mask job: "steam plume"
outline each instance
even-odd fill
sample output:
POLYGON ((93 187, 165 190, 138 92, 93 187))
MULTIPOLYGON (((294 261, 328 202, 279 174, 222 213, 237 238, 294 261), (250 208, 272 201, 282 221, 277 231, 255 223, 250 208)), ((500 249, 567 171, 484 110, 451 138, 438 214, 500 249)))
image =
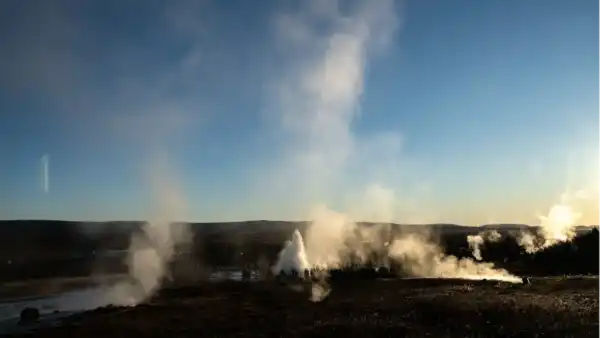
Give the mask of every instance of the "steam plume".
POLYGON ((539 222, 539 229, 524 230, 515 236, 518 243, 527 253, 533 253, 555 245, 573 240, 576 235, 578 223, 585 214, 598 214, 598 170, 597 153, 590 153, 586 151, 581 153, 571 152, 567 155, 565 187, 564 191, 555 203, 550 206, 546 215, 537 215, 539 222), (575 156, 582 156, 578 161, 581 168, 585 168, 583 176, 576 178, 574 175, 575 171, 575 156), (592 164, 588 161, 593 158, 592 164), (578 188, 574 188, 577 184, 578 188))
POLYGON ((544 239, 545 239, 544 246, 549 246, 558 242, 562 242, 570 240, 574 237, 575 233, 574 231, 578 221, 581 217, 581 213, 577 212, 573 204, 574 199, 581 196, 572 197, 566 194, 561 197, 560 203, 556 204, 551 207, 547 216, 540 216, 540 225, 544 239))
POLYGON ((187 223, 174 223, 185 219, 185 202, 180 190, 169 169, 167 160, 164 156, 153 166, 149 176, 154 198, 153 217, 142 226, 142 233, 133 233, 131 240, 127 261, 131 283, 122 283, 113 288, 109 294, 110 302, 114 304, 127 305, 133 305, 141 302, 149 298, 157 291, 161 284, 168 275, 168 266, 178 250, 182 250, 188 244, 191 237, 187 223))
POLYGON ((537 237, 530 232, 522 232, 517 238, 518 243, 530 254, 557 244, 571 241, 576 234, 575 231, 578 222, 582 215, 576 208, 576 201, 588 198, 584 191, 580 190, 573 194, 564 193, 561 197, 559 203, 551 206, 547 215, 538 216, 540 220, 540 230, 537 237))
POLYGON ((468 235, 467 240, 469 247, 472 251, 474 258, 479 261, 482 260, 481 252, 481 248, 485 242, 498 242, 501 238, 501 234, 494 230, 489 231, 484 231, 479 233, 475 235, 468 235))
POLYGON ((522 231, 517 237, 517 243, 523 248, 524 248, 527 253, 534 253, 539 250, 542 246, 536 244, 536 236, 530 232, 526 231, 522 231))
POLYGON ((306 234, 307 252, 308 260, 314 266, 325 268, 339 267, 345 260, 342 256, 342 252, 348 239, 352 234, 354 227, 354 223, 344 214, 331 210, 323 205, 314 208, 312 212, 312 220, 306 234))
MULTIPOLYGON (((306 232, 306 255, 309 266, 336 267, 357 259, 363 261, 372 250, 387 248, 386 256, 407 263, 405 267, 417 276, 438 277, 492 278, 518 281, 505 271, 494 269, 492 264, 478 264, 471 260, 458 260, 454 257, 444 255, 438 246, 424 238, 404 237, 391 243, 376 235, 377 231, 357 226, 351 212, 345 213, 332 210, 326 203, 333 196, 345 176, 349 158, 356 155, 361 146, 351 132, 351 125, 358 113, 358 104, 363 92, 365 72, 369 57, 385 48, 397 30, 399 23, 394 1, 359 1, 356 6, 341 9, 339 2, 304 2, 308 6, 294 15, 280 15, 277 21, 277 33, 282 49, 294 53, 286 58, 287 72, 276 83, 275 113, 286 136, 285 149, 287 156, 278 168, 279 179, 283 180, 288 190, 290 182, 296 185, 294 191, 310 215, 311 223, 306 232)), ((363 216, 379 218, 382 222, 391 222, 398 199, 393 190, 385 188, 378 183, 367 187, 367 198, 360 211, 363 216)), ((284 249, 278 266, 284 265, 288 250, 296 247, 290 243, 284 249)), ((375 163, 383 159, 375 158, 375 163)))
POLYGON ((349 158, 356 154, 356 141, 351 132, 351 125, 358 113, 358 104, 363 92, 365 70, 369 57, 385 48, 398 28, 398 21, 394 1, 360 1, 343 13, 341 3, 334 1, 326 2, 312 1, 304 2, 306 6, 293 14, 284 13, 276 17, 277 40, 283 51, 293 51, 284 55, 285 73, 278 77, 274 86, 275 90, 274 111, 286 138, 284 145, 286 155, 281 163, 277 163, 277 177, 289 187, 289 183, 296 184, 294 191, 298 197, 297 204, 302 204, 301 218, 309 216, 312 222, 306 233, 306 256, 312 265, 333 266, 341 264, 340 252, 354 228, 354 223, 345 215, 332 210, 327 206, 327 200, 333 196, 344 175, 349 158))
POLYGON ((269 175, 269 186, 286 186, 287 191, 293 186, 299 207, 299 218, 306 218, 317 205, 326 204, 328 199, 332 198, 343 179, 349 158, 356 154, 357 142, 351 131, 351 126, 358 113, 358 104, 363 92, 365 68, 371 55, 382 50, 396 31, 398 24, 393 1, 385 0, 376 2, 360 1, 343 13, 340 2, 303 1, 304 6, 292 14, 282 13, 275 18, 277 44, 281 47, 285 72, 277 76, 271 86, 273 97, 271 111, 282 132, 284 157, 274 165, 274 173, 269 175), (279 180, 281 184, 273 184, 273 179, 279 180))

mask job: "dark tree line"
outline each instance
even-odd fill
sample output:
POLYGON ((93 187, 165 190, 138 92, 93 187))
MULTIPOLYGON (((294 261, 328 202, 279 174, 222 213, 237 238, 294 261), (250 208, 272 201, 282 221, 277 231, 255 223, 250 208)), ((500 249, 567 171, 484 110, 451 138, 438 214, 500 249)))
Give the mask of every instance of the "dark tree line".
MULTIPOLYGON (((127 272, 126 251, 118 252, 127 249, 132 232, 140 231, 141 222, 114 222, 95 226, 94 231, 81 231, 81 224, 73 222, 11 222, 0 222, 0 280, 14 280, 32 278, 84 276, 96 273, 120 273, 127 272), (107 250, 117 250, 117 254, 106 254, 107 250)), ((223 266, 256 267, 274 264, 285 240, 289 240, 294 229, 299 227, 302 233, 305 223, 275 222, 250 222, 225 224, 198 224, 192 226, 191 245, 173 264, 178 271, 194 270, 199 266, 210 268, 223 266)), ((513 236, 503 236, 499 242, 485 244, 482 248, 483 260, 492 262, 516 274, 535 275, 564 274, 598 274, 598 229, 578 235, 572 242, 557 245, 534 254, 528 254, 517 243, 513 236)), ((434 236, 447 253, 459 257, 472 257, 465 237, 471 229, 455 226, 434 226, 434 236)), ((348 250, 349 264, 367 268, 380 265, 386 252, 376 246, 367 256, 367 261, 362 257, 353 257, 348 250)), ((401 234, 396 227, 388 227, 377 236, 383 242, 401 234)), ((368 252, 369 245, 365 245, 362 252, 368 252)))

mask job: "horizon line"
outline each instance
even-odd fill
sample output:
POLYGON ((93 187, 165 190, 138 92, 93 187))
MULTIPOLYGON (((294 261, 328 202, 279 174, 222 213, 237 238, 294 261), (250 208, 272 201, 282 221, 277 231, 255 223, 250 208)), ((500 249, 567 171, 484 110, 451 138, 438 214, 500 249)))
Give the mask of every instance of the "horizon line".
MULTIPOLYGON (((507 222, 493 223, 484 223, 473 225, 454 223, 435 222, 433 223, 415 223, 389 222, 363 221, 355 221, 354 223, 403 225, 426 226, 439 225, 452 226, 469 227, 473 228, 487 226, 515 226, 540 227, 540 224, 514 223, 507 222)), ((0 219, 0 222, 54 222, 77 223, 144 223, 149 221, 147 220, 115 220, 93 221, 89 221, 58 219, 31 219, 23 218, 21 219, 0 219)), ((278 220, 257 219, 253 220, 231 221, 173 221, 169 223, 205 224, 220 224, 243 223, 255 223, 259 222, 282 223, 309 223, 312 221, 302 220, 278 220)), ((588 227, 592 228, 596 227, 600 227, 598 224, 578 224, 573 227, 588 227)))

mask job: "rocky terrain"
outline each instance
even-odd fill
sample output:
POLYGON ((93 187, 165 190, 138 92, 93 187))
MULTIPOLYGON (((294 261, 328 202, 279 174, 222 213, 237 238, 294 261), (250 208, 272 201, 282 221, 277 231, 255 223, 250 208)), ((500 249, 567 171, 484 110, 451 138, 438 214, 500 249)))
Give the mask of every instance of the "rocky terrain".
POLYGON ((133 307, 108 307, 63 318, 59 327, 22 327, 28 337, 232 337, 338 337, 342 336, 389 337, 598 337, 598 278, 535 278, 530 285, 503 283, 488 281, 441 280, 431 279, 340 281, 333 284, 328 297, 318 303, 310 301, 312 285, 302 283, 278 283, 274 281, 250 282, 208 282, 196 285, 165 289, 146 303, 133 307))

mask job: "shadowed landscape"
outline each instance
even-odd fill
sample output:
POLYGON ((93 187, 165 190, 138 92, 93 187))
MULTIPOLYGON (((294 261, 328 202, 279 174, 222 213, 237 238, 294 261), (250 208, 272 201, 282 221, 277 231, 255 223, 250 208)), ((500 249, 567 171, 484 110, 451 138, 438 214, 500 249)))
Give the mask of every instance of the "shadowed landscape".
POLYGON ((599 185, 597 41, 598 4, 591 1, 308 0, 260 1, 170 0, 144 1, 3 0, 0 4, 0 317, 0 337, 544 337, 599 337, 599 185))
POLYGON ((210 283, 174 289, 165 289, 152 299, 133 308, 103 308, 63 319, 60 327, 35 330, 28 337, 72 336, 85 337, 135 336, 142 337, 178 336, 231 337, 315 336, 320 337, 357 336, 381 337, 401 335, 407 337, 595 337, 598 333, 598 278, 576 278, 538 279, 530 287, 497 282, 446 280, 384 280, 333 284, 331 293, 327 299, 318 303, 309 302, 310 285, 284 285, 265 282, 244 283, 228 282, 210 283))
MULTIPOLYGON (((250 280, 210 280, 207 274, 224 268, 260 270, 260 260, 271 266, 276 262, 284 240, 297 228, 302 230, 306 223, 260 221, 228 224, 192 224, 192 249, 178 255, 169 265, 169 279, 154 296, 134 307, 104 307, 86 312, 68 312, 44 315, 39 322, 15 327, 5 333, 36 337, 57 336, 105 337, 117 335, 147 337, 170 335, 183 336, 317 336, 358 335, 378 336, 401 335, 409 337, 434 336, 465 336, 508 337, 533 336, 558 337, 593 337, 598 333, 598 228, 579 227, 579 234, 571 241, 529 254, 510 236, 482 247, 481 258, 520 276, 530 276, 530 284, 515 284, 490 280, 436 279, 408 278, 400 266, 392 264, 385 274, 377 270, 374 261, 352 264, 351 259, 344 268, 330 271, 326 281, 276 280, 260 274, 250 280), (309 300, 321 284, 327 294, 323 300, 316 302, 309 300)), ((4 264, 0 298, 45 297, 95 285, 107 285, 128 273, 124 254, 102 257, 101 252, 126 252, 132 232, 139 231, 140 223, 110 223, 94 232, 81 232, 86 223, 54 222, 18 222, 23 233, 11 231, 13 245, 2 248, 3 259, 13 260, 12 264, 4 264), (28 244, 31 249, 26 259, 14 259, 28 244)), ((482 230, 522 231, 526 226, 491 225, 477 228, 448 225, 395 225, 383 236, 392 237, 413 231, 427 229, 439 240, 446 254, 470 258, 472 253, 465 239, 467 235, 482 230)), ((375 225, 366 223, 358 226, 370 227, 375 225)))
MULTIPOLYGON (((0 236, 5 244, 0 247, 0 277, 3 282, 42 278, 75 277, 127 273, 125 259, 132 234, 141 232, 142 222, 100 222, 96 223, 56 221, 0 221, 0 236)), ((250 221, 226 223, 191 223, 189 236, 192 243, 186 250, 185 258, 204 268, 256 266, 262 260, 273 266, 284 241, 290 238, 295 228, 304 234, 309 222, 250 221)), ((516 241, 514 236, 504 236, 501 241, 487 244, 483 249, 483 258, 518 273, 532 275, 581 274, 598 274, 598 251, 597 228, 581 226, 576 231, 582 235, 589 232, 590 236, 582 236, 569 244, 555 247, 539 255, 529 255, 516 241)), ((487 225, 473 227, 445 224, 423 225, 411 225, 391 224, 382 237, 393 238, 405 233, 426 231, 432 233, 448 254, 460 257, 470 257, 471 253, 466 238, 481 231, 498 231, 504 234, 518 233, 523 230, 539 231, 539 228, 522 225, 487 225)), ((373 223, 362 223, 363 227, 373 226, 373 223)))

